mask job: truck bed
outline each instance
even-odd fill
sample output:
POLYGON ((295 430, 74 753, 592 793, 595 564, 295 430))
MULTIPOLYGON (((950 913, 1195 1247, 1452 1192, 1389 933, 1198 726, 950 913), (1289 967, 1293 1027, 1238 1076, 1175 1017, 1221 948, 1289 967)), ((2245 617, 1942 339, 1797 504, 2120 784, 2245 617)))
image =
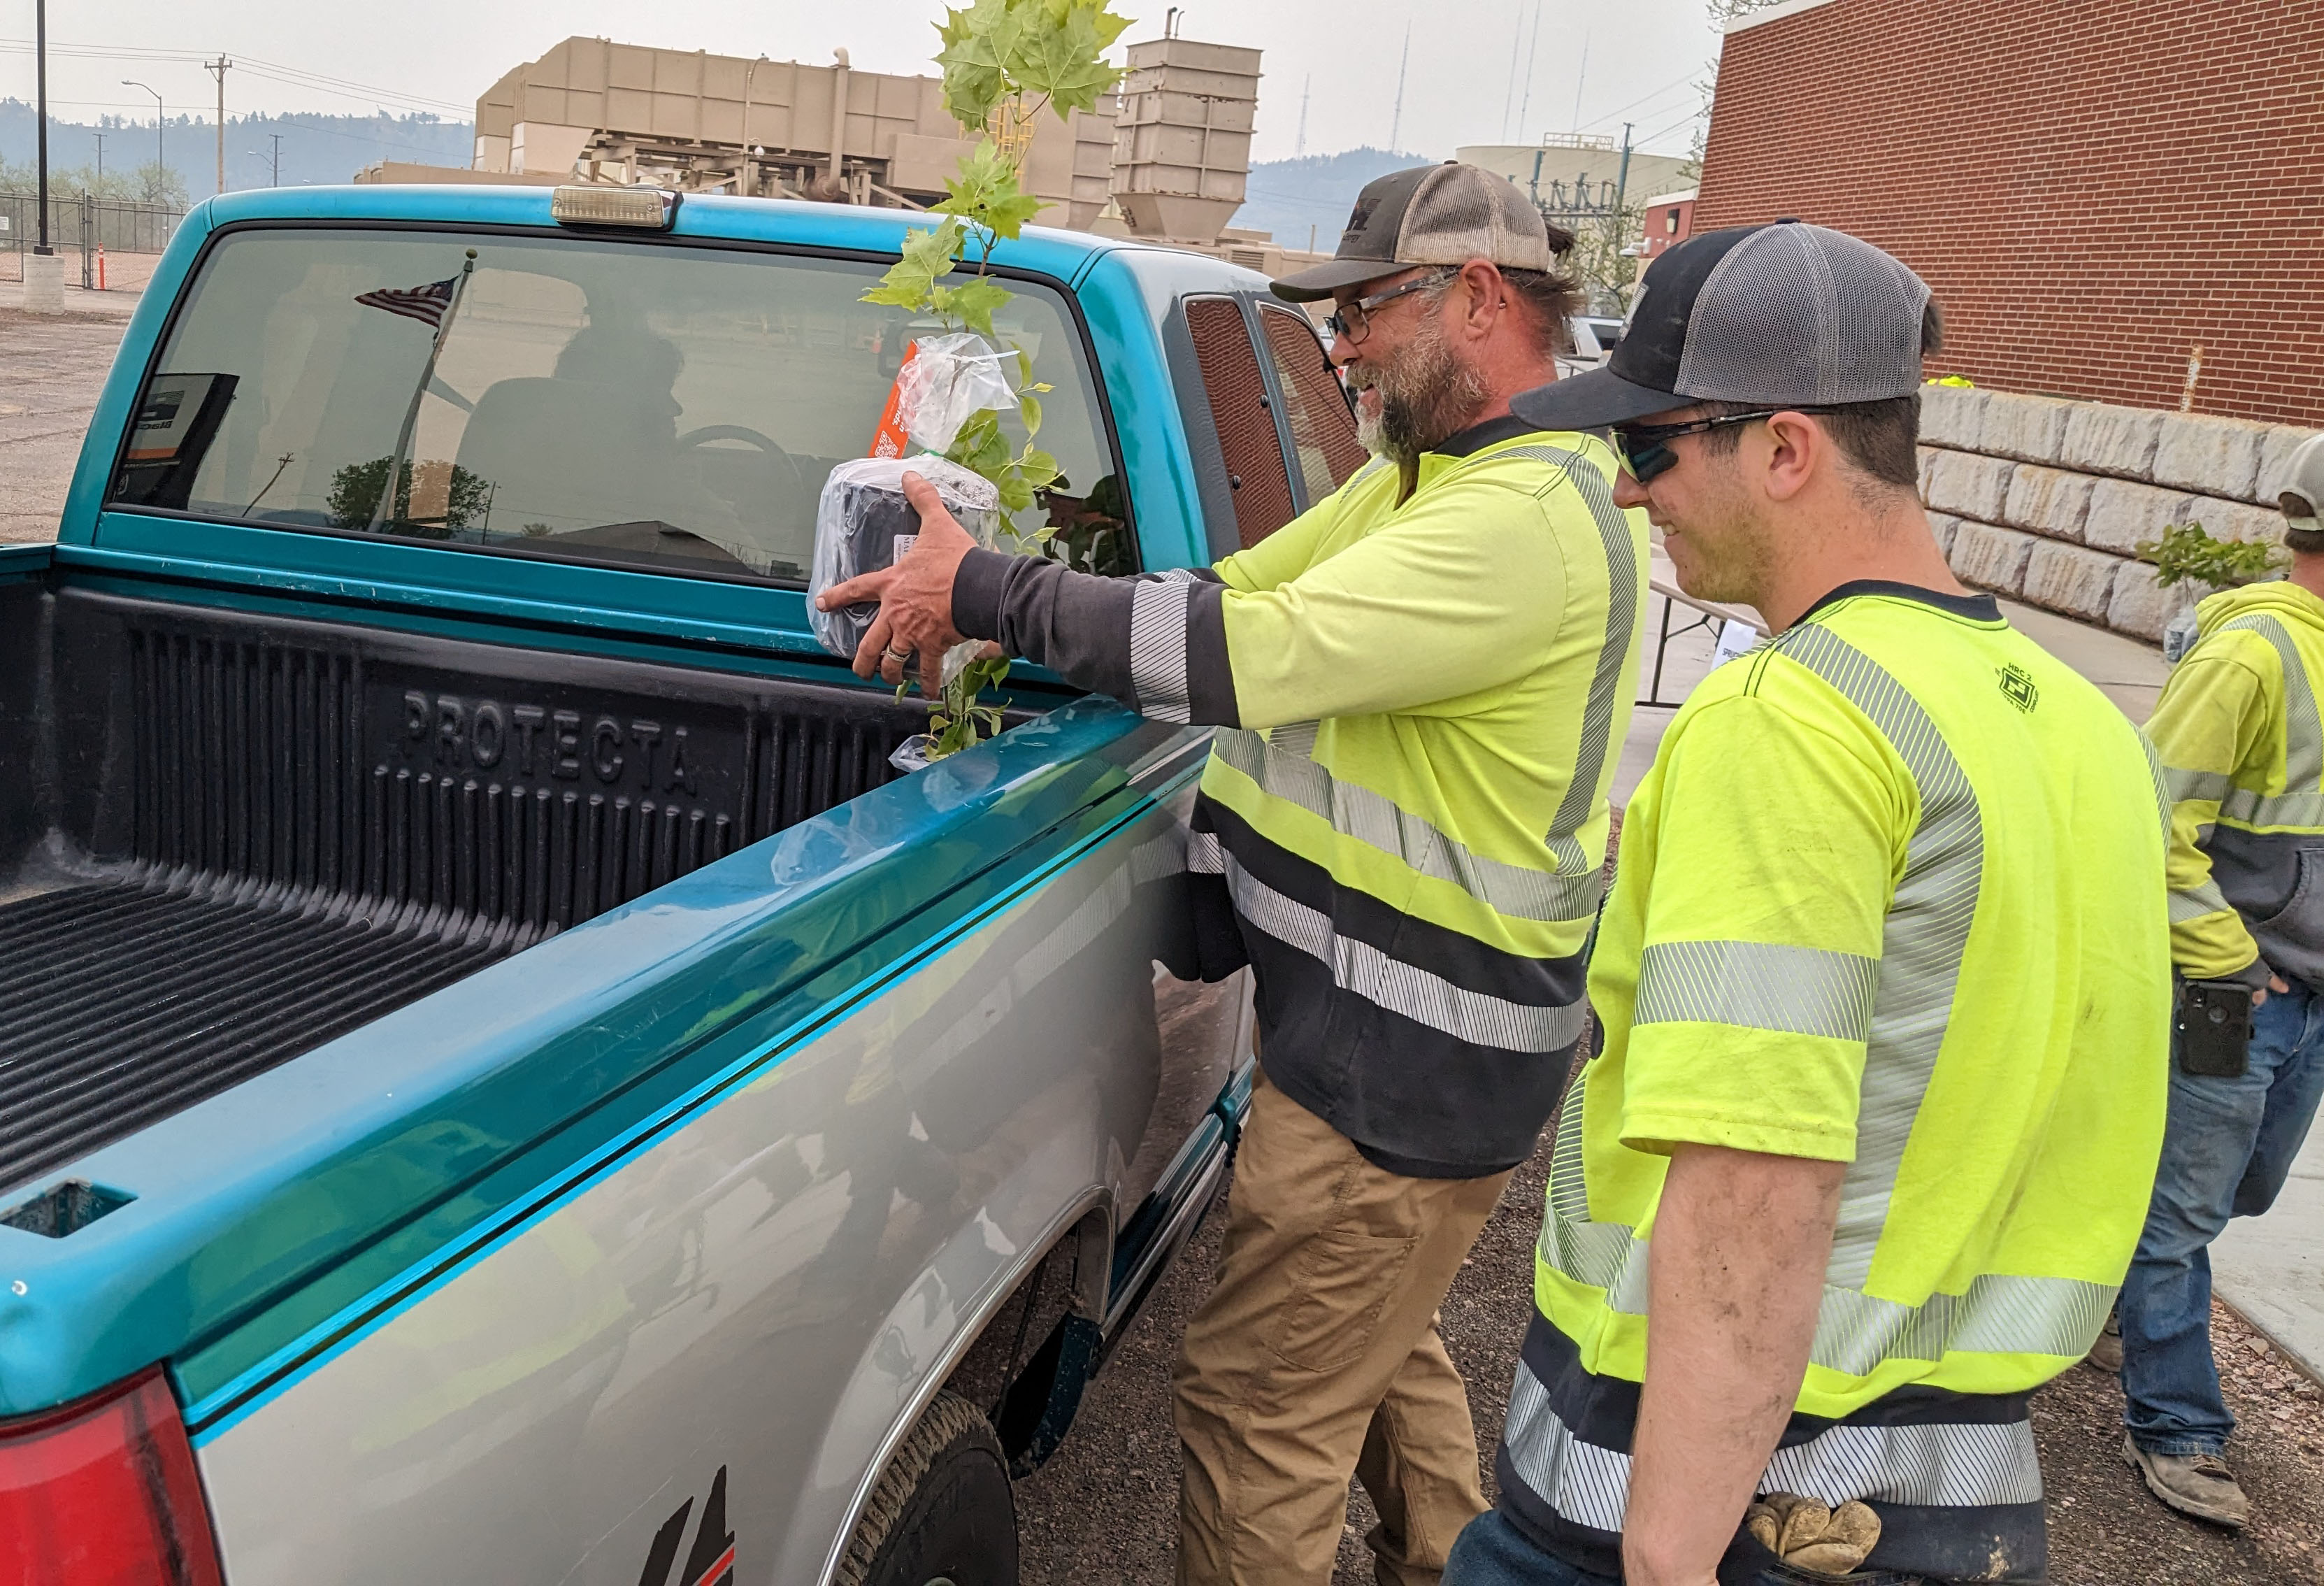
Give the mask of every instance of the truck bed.
POLYGON ((0 1188, 23 1182, 741 847, 891 779, 888 753, 925 724, 924 707, 876 690, 813 680, 815 665, 723 671, 641 651, 632 659, 561 652, 546 634, 527 644, 219 609, 30 581, 0 587, 0 732, 11 770, 0 782, 0 1188))

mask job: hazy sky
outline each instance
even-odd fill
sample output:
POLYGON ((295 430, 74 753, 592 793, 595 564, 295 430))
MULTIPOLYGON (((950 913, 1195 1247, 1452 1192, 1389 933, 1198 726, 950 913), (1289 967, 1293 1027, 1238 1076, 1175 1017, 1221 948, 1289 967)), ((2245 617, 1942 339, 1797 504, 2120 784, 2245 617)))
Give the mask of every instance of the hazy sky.
MULTIPOLYGON (((227 73, 228 115, 253 111, 428 109, 466 119, 476 95, 504 70, 570 34, 603 34, 622 41, 820 62, 844 44, 858 67, 903 73, 927 69, 939 0, 850 0, 750 5, 724 0, 653 9, 601 0, 404 1, 375 7, 286 0, 49 0, 52 112, 79 121, 110 111, 152 121, 152 99, 118 79, 138 78, 161 92, 171 115, 208 108, 216 90, 198 57, 221 51, 251 62, 227 73)), ((1718 48, 1701 0, 1539 0, 1538 49, 1531 51, 1531 104, 1519 135, 1514 100, 1526 98, 1526 49, 1512 50, 1521 23, 1531 45, 1535 0, 1268 0, 1232 5, 1196 0, 1179 27, 1183 36, 1261 48, 1265 52, 1255 158, 1293 154, 1306 88, 1305 147, 1310 153, 1388 142, 1407 23, 1411 45, 1398 143, 1416 152, 1445 155, 1461 143, 1525 141, 1572 128, 1617 134, 1632 119, 1642 148, 1683 153, 1699 96, 1692 85, 1718 48)), ((32 0, 10 0, 0 30, 0 97, 32 98, 32 0)), ((1163 6, 1116 0, 1116 8, 1137 18, 1126 40, 1157 36, 1163 6)))

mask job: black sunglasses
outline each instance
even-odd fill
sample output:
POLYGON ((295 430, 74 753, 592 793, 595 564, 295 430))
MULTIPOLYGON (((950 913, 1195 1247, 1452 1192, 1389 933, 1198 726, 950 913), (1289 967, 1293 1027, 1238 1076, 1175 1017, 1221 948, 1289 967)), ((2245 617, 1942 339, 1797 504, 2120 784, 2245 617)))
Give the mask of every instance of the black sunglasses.
POLYGON ((1617 425, 1610 427, 1615 449, 1632 476, 1642 484, 1668 471, 1679 460, 1667 443, 1683 436, 1702 433, 1729 425, 1759 421, 1785 411, 1815 412, 1812 408, 1786 407, 1757 410, 1670 425, 1617 425))

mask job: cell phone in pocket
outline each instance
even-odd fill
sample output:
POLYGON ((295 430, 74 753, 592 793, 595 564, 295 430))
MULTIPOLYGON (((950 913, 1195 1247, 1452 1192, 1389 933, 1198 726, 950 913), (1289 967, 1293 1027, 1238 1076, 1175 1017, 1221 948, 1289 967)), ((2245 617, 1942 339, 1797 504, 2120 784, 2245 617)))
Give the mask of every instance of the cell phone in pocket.
POLYGON ((2251 988, 2236 982, 2190 981, 2181 984, 2174 1012, 2172 1047, 2181 1070, 2190 1075, 2213 1077, 2241 1077, 2246 1071, 2253 1006, 2251 988))

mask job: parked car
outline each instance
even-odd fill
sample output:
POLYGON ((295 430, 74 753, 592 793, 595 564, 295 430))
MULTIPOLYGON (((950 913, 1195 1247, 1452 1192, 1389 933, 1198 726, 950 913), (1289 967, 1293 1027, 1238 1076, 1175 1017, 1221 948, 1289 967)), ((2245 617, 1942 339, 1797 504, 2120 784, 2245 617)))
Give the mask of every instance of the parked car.
MULTIPOLYGON (((241 192, 198 207, 161 260, 98 402, 56 543, 0 550, 0 1556, 23 1578, 213 1581, 995 1582, 1016 1576, 1010 1484, 1057 1446, 1085 1385, 1213 1198, 1248 1096, 1251 1017, 1245 977, 1202 980, 1185 899, 1185 824, 1208 733, 1152 722, 1020 668, 1001 738, 905 777, 889 761, 925 708, 858 679, 811 640, 801 592, 823 476, 870 447, 912 327, 862 300, 914 220, 903 212, 692 197, 620 225, 598 191, 372 187, 241 192)), ((1030 515, 1079 563, 1111 573, 1198 565, 1270 532, 1362 459, 1310 326, 1245 270, 1135 244, 1032 229, 991 259, 1016 296, 997 327, 1051 386, 1040 440, 1064 471, 1030 515)))

